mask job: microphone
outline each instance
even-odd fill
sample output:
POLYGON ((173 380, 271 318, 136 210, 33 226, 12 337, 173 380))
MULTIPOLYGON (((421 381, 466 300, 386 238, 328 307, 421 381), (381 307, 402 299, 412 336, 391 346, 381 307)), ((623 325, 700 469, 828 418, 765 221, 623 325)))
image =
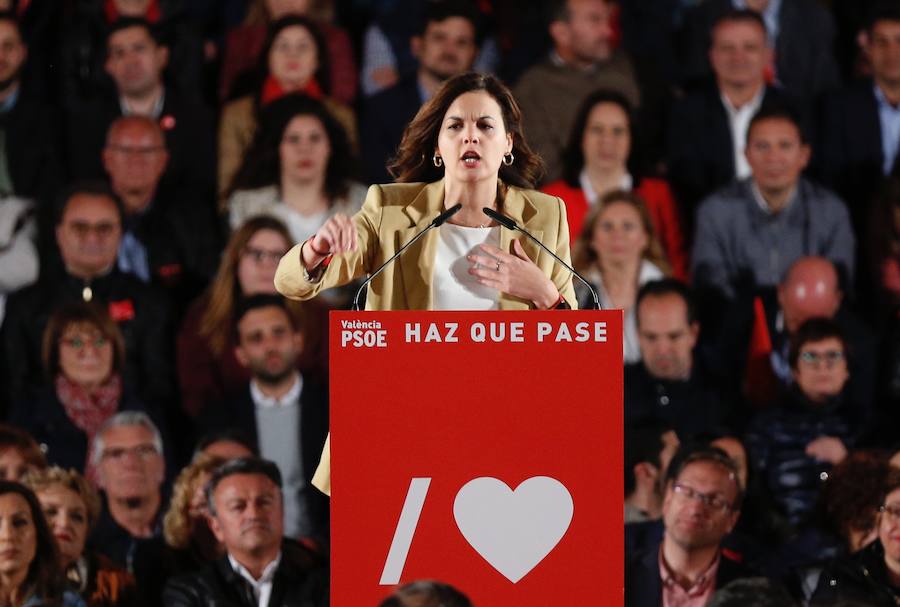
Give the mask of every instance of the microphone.
POLYGON ((393 255, 387 260, 361 284, 354 297, 351 311, 359 311, 359 305, 358 301, 362 292, 374 278, 378 276, 386 267, 396 259, 410 246, 432 229, 440 226, 461 210, 462 204, 458 203, 441 213, 430 222, 428 226, 413 237, 409 242, 404 245, 393 255))
POLYGON ((485 215, 494 220, 507 229, 520 232, 527 237, 555 259, 558 263, 566 268, 586 286, 590 291, 592 295, 594 303, 594 309, 598 310, 602 309, 597 293, 593 286, 579 273, 528 231, 518 225, 515 220, 490 208, 486 207, 482 209, 485 215))

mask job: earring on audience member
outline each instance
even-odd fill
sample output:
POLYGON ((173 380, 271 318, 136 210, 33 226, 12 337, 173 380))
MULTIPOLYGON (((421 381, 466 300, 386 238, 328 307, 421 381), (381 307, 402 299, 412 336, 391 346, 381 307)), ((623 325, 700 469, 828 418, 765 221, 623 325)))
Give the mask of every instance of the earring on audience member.
POLYGON ((435 167, 440 168, 443 164, 443 160, 441 156, 436 153, 432 156, 432 161, 435 167))

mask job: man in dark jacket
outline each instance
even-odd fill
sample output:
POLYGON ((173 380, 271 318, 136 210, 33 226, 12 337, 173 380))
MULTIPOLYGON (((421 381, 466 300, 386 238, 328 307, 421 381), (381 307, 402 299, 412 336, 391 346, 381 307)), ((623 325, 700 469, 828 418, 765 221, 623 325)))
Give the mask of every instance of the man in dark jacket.
POLYGON ((222 405, 207 406, 199 421, 200 429, 207 432, 225 428, 239 428, 250 434, 252 447, 264 457, 276 463, 284 480, 284 535, 294 539, 312 540, 324 546, 328 538, 328 501, 324 495, 312 487, 310 483, 321 455, 328 429, 328 400, 326 387, 316 382, 314 377, 297 372, 297 360, 303 349, 303 335, 295 317, 287 310, 285 300, 278 295, 254 295, 242 302, 235 314, 237 342, 236 354, 238 361, 251 372, 251 380, 244 390, 222 405))
POLYGON ((672 427, 680 440, 685 441, 695 434, 719 430, 728 420, 729 414, 726 400, 722 398, 712 379, 695 358, 694 350, 699 332, 699 328, 690 294, 686 285, 674 279, 666 279, 648 283, 641 288, 636 300, 638 335, 643 361, 627 365, 624 374, 624 398, 625 424, 630 425, 652 422, 662 422, 672 427))
POLYGON ((634 560, 626 565, 625 605, 629 607, 660 607, 664 605, 683 604, 689 599, 703 605, 715 591, 732 580, 753 575, 735 555, 721 549, 721 541, 734 527, 740 514, 742 494, 735 465, 724 453, 716 449, 700 448, 676 459, 671 468, 663 508, 665 532, 662 542, 645 552, 637 555, 634 560))
POLYGON ((206 487, 211 529, 216 537, 225 547, 227 555, 196 573, 176 578, 167 583, 162 603, 171 607, 195 607, 221 605, 283 607, 326 607, 329 601, 327 572, 310 552, 301 545, 283 539, 283 504, 281 490, 281 476, 274 462, 253 458, 230 460, 215 472, 206 487))
POLYGON ((116 119, 109 128, 102 157, 113 190, 122 200, 125 212, 122 243, 118 255, 119 269, 131 272, 147 283, 158 285, 169 293, 180 311, 204 289, 218 265, 218 225, 211 208, 196 198, 185 188, 179 188, 176 194, 158 187, 169 158, 163 131, 155 120, 140 116, 124 116, 116 119))
POLYGON ((215 175, 215 138, 212 118, 207 108, 183 91, 164 82, 163 72, 170 59, 169 50, 158 38, 154 29, 145 21, 138 19, 121 19, 111 27, 107 39, 107 56, 105 68, 115 84, 114 91, 99 91, 91 98, 75 103, 69 110, 67 136, 69 170, 75 178, 97 178, 103 175, 100 153, 110 124, 117 118, 124 115, 146 116, 158 122, 164 133, 170 156, 162 181, 164 187, 187 187, 198 190, 204 195, 206 204, 212 205, 215 175))

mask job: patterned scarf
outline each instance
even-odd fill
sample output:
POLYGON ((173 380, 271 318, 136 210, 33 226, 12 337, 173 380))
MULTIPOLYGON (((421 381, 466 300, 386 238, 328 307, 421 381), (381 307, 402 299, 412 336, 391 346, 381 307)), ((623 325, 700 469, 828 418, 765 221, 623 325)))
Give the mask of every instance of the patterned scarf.
POLYGON ((66 414, 72 423, 86 434, 88 439, 87 457, 85 464, 85 477, 92 481, 96 481, 96 471, 91 461, 91 454, 96 433, 104 422, 118 411, 122 393, 122 381, 118 374, 111 376, 109 380, 90 393, 81 385, 66 378, 63 374, 59 374, 55 381, 56 394, 62 404, 66 414))

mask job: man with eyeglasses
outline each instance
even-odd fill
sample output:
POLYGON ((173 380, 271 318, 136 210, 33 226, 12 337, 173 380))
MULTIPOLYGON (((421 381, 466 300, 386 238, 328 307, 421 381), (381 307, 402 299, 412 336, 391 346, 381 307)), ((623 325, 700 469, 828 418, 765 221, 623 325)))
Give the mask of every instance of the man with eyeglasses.
POLYGON ((103 183, 81 183, 73 186, 62 194, 54 232, 61 262, 45 258, 39 282, 14 293, 9 298, 2 330, 2 341, 6 375, 4 385, 11 402, 27 399, 32 389, 39 388, 46 382, 41 361, 43 332, 52 313, 63 303, 77 301, 93 302, 106 306, 110 315, 122 331, 126 346, 125 375, 146 403, 168 403, 173 391, 172 370, 168 331, 170 315, 168 300, 157 288, 118 268, 116 264, 122 233, 122 207, 115 194, 103 183))
POLYGON ((667 607, 675 605, 687 607, 704 607, 715 590, 733 580, 754 575, 733 553, 721 549, 721 541, 734 527, 739 517, 743 492, 738 481, 738 472, 732 460, 722 451, 710 446, 681 452, 670 466, 666 491, 663 503, 663 518, 665 533, 662 541, 651 549, 639 554, 626 566, 625 603, 626 607, 667 607))
POLYGON ((125 213, 122 240, 119 248, 117 264, 121 270, 132 273, 145 282, 153 282, 168 291, 180 310, 196 297, 212 276, 218 263, 219 243, 218 225, 209 205, 204 204, 201 196, 192 195, 190 188, 160 188, 160 182, 170 157, 162 129, 156 121, 142 116, 126 116, 116 119, 110 126, 102 154, 103 164, 113 190, 122 200, 125 213))
POLYGON ((884 490, 885 497, 879 511, 877 522, 877 539, 857 552, 841 557, 826 567, 819 579, 818 586, 809 603, 812 607, 822 607, 840 604, 856 604, 874 607, 896 607, 900 602, 900 470, 893 469, 885 480, 884 490))
POLYGON ((321 455, 328 429, 328 400, 326 388, 312 374, 299 372, 297 363, 304 346, 303 334, 297 318, 288 309, 285 301, 281 296, 259 294, 248 297, 240 303, 235 313, 235 326, 237 341, 235 352, 238 362, 250 371, 251 379, 244 391, 221 405, 207 407, 198 420, 199 429, 208 432, 230 428, 240 428, 249 434, 253 447, 263 457, 276 463, 284 480, 284 533, 289 538, 311 540, 321 546, 326 546, 328 537, 328 499, 310 484, 321 455))
POLYGON ((117 413, 101 426, 95 437, 91 454, 92 462, 98 472, 98 485, 103 491, 103 510, 92 535, 92 543, 119 565, 134 573, 136 557, 140 541, 161 535, 162 514, 166 511, 162 489, 165 473, 162 437, 157 427, 145 413, 133 411, 117 413))

